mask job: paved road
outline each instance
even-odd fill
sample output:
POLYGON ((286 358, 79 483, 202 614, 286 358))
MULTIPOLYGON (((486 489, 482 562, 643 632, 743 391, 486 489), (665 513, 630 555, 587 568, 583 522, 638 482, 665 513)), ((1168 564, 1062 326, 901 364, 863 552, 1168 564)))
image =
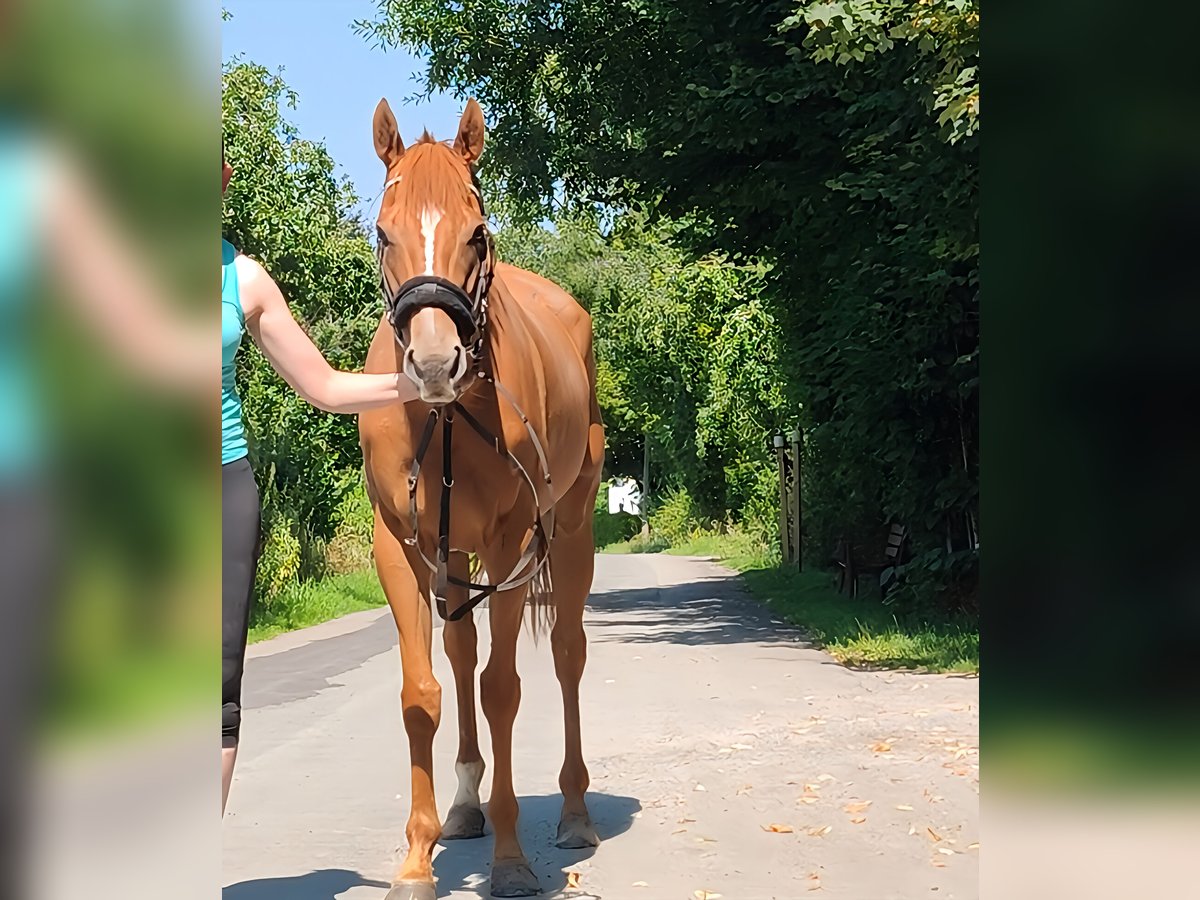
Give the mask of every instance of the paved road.
MULTIPOLYGON (((603 842, 595 851, 559 851, 552 846, 559 808, 556 781, 562 750, 561 706, 547 641, 537 646, 524 634, 519 659, 524 696, 513 739, 523 844, 544 890, 554 895, 611 900, 675 900, 720 895, 729 900, 977 898, 978 863, 978 681, 972 678, 847 670, 743 596, 737 577, 707 562, 662 556, 602 556, 588 613, 589 663, 582 687, 585 755, 593 778, 588 802, 603 842), (567 872, 578 873, 578 890, 568 889, 567 872)), ((372 611, 254 646, 247 666, 243 749, 224 827, 224 900, 382 900, 396 864, 407 813, 407 749, 399 713, 399 659, 389 615, 372 611)), ((477 841, 448 843, 434 858, 440 897, 486 898, 491 835, 477 841)), ((450 669, 437 638, 435 671, 445 687, 443 725, 436 739, 437 789, 443 814, 454 793, 455 722, 450 669)), ((481 614, 480 643, 487 646, 486 614, 481 614)))

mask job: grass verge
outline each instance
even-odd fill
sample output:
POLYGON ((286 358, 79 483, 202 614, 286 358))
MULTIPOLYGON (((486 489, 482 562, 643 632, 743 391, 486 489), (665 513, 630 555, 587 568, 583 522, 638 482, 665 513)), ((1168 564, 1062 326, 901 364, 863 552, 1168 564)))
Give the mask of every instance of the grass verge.
POLYGON ((780 567, 767 559, 760 544, 748 535, 735 531, 727 534, 701 533, 671 547, 660 540, 640 538, 606 548, 603 552, 668 552, 672 554, 715 558, 740 573, 753 595, 784 619, 802 629, 817 645, 848 666, 889 668, 936 672, 979 673, 979 637, 976 619, 937 612, 905 610, 897 604, 885 606, 864 579, 858 599, 850 599, 838 593, 830 572, 798 571, 791 567, 780 567))
POLYGON ((386 600, 374 569, 368 569, 363 571, 295 585, 284 590, 266 607, 256 606, 249 634, 249 642, 254 643, 287 632, 321 623, 351 613, 383 606, 386 600))

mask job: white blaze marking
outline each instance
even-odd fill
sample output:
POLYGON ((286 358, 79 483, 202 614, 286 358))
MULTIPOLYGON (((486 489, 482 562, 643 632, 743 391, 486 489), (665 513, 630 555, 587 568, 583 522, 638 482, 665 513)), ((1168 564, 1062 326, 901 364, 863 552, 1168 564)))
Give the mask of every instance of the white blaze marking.
POLYGON ((455 769, 458 780, 458 789, 453 802, 454 806, 464 805, 471 806, 480 806, 480 787, 484 771, 484 764, 481 760, 468 763, 462 763, 456 762, 455 769))
POLYGON ((421 232, 424 239, 425 274, 430 275, 434 274, 434 243, 436 228, 442 216, 441 211, 435 208, 424 208, 420 217, 421 232))

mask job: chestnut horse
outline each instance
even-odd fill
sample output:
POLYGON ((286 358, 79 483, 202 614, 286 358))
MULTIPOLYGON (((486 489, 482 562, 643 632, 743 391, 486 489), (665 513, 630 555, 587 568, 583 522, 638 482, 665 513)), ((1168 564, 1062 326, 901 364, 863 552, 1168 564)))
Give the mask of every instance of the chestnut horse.
POLYGON ((528 600, 551 630, 552 653, 565 709, 565 757, 558 781, 564 797, 557 846, 577 849, 599 843, 584 800, 589 778, 581 751, 579 685, 587 655, 582 619, 594 572, 592 515, 603 462, 604 432, 597 402, 591 319, 571 296, 543 278, 497 261, 473 167, 483 148, 485 122, 477 102, 469 100, 452 145, 425 135, 405 149, 386 99, 374 112, 374 144, 387 170, 378 224, 378 255, 387 314, 374 337, 364 369, 369 372, 406 372, 420 388, 421 401, 361 414, 360 431, 368 490, 374 509, 374 552, 377 570, 398 629, 403 672, 401 702, 410 751, 412 790, 407 852, 387 900, 434 900, 432 853, 437 840, 481 837, 484 824, 479 792, 484 769, 478 742, 475 696, 478 639, 470 608, 488 594, 492 650, 479 679, 481 707, 490 727, 494 769, 488 813, 496 836, 490 883, 494 897, 531 896, 540 890, 517 835, 518 806, 512 781, 512 728, 522 692, 515 662, 517 639, 528 600), (454 674, 458 716, 457 792, 443 826, 435 805, 432 742, 441 714, 441 688, 431 668, 433 610, 445 617, 444 644, 454 674), (486 574, 486 587, 468 564, 472 554, 486 574))

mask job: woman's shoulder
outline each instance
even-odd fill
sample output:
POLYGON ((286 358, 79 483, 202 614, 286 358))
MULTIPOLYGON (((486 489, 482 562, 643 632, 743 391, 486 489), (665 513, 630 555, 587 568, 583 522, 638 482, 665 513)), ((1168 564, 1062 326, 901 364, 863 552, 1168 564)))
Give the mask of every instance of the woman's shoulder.
POLYGON ((247 316, 252 316, 269 304, 272 296, 278 292, 278 287, 260 262, 238 251, 234 261, 234 267, 237 274, 239 292, 243 308, 247 316))
POLYGON ((239 251, 234 250, 234 256, 233 263, 237 272, 240 286, 251 286, 260 281, 271 278, 259 262, 239 251))

